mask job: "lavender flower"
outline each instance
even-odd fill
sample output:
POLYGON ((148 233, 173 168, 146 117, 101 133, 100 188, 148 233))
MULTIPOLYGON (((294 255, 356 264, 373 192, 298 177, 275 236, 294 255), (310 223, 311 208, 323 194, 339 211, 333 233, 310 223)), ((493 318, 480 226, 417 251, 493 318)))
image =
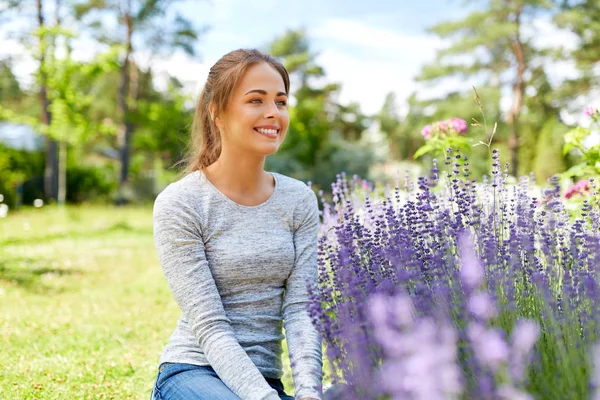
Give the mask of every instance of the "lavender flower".
POLYGON ((459 252, 461 260, 460 277, 463 283, 464 283, 468 290, 472 290, 479 286, 483 281, 485 272, 478 258, 475 253, 473 242, 469 234, 465 232, 459 238, 459 252))
POLYGON ((323 224, 319 241, 319 289, 311 291, 310 315, 324 340, 334 379, 348 383, 343 399, 377 399, 386 393, 397 396, 435 396, 445 391, 451 395, 484 399, 541 397, 550 392, 558 398, 589 398, 593 387, 589 385, 592 360, 586 356, 600 335, 600 295, 597 268, 600 263, 600 206, 593 198, 583 203, 580 216, 572 218, 563 201, 558 180, 551 179, 547 188, 538 191, 528 176, 509 186, 506 166, 501 165, 498 151, 494 149, 491 176, 478 183, 469 178, 469 160, 450 149, 442 162, 433 166, 430 176, 383 188, 355 177, 348 181, 342 173, 332 187, 333 203, 323 202, 323 224), (460 390, 450 384, 454 379, 431 382, 420 375, 425 368, 445 376, 459 376, 460 390), (415 386, 420 378, 431 389, 415 386), (437 352, 445 354, 440 360, 430 355, 437 352))
POLYGON ((376 339, 382 346, 384 353, 384 361, 379 372, 383 389, 392 399, 439 400, 458 398, 462 391, 461 369, 457 364, 457 335, 451 324, 446 322, 441 326, 431 318, 414 319, 411 312, 412 306, 410 298, 403 294, 391 299, 385 299, 379 295, 372 297, 370 309, 373 319, 376 339), (388 320, 388 312, 392 319, 388 320))
POLYGON ((468 301, 467 307, 470 313, 474 316, 482 320, 486 321, 491 319, 497 316, 497 311, 495 306, 491 297, 488 293, 480 292, 471 296, 468 301))
POLYGON ((509 357, 509 347, 506 342, 501 331, 497 329, 485 329, 482 324, 475 323, 468 325, 467 332, 468 337, 474 348, 475 355, 483 366, 495 371, 503 364, 507 362, 509 357))

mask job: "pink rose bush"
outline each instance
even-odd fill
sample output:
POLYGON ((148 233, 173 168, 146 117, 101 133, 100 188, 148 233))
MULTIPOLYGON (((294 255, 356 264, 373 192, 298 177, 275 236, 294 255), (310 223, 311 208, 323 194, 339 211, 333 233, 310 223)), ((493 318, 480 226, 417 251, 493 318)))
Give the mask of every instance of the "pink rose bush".
POLYGON ((565 198, 569 199, 573 197, 574 195, 578 194, 582 196, 584 196, 591 193, 590 185, 590 181, 586 179, 582 179, 584 180, 580 180, 568 189, 564 196, 565 198))
POLYGON ((427 141, 431 136, 432 134, 445 135, 453 132, 460 135, 464 135, 468 129, 467 122, 460 118, 452 117, 451 119, 436 122, 432 124, 425 126, 421 131, 421 133, 427 141))
POLYGON ((438 121, 427 125, 422 128, 421 133, 426 140, 426 144, 417 150, 413 157, 416 159, 421 156, 428 153, 436 153, 443 154, 448 147, 459 149, 465 153, 469 153, 471 146, 469 143, 469 139, 465 137, 468 129, 467 121, 458 117, 453 117, 446 120, 438 121))

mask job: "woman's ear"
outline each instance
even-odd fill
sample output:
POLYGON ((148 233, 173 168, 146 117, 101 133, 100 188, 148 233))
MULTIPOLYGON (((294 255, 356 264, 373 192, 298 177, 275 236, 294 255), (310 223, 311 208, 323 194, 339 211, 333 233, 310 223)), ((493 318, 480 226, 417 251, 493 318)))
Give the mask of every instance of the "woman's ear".
POLYGON ((209 104, 209 112, 211 121, 215 122, 215 107, 213 103, 209 104))
POLYGON ((213 122, 217 127, 221 129, 221 120, 216 114, 216 109, 215 105, 211 103, 209 106, 209 111, 210 117, 213 122))

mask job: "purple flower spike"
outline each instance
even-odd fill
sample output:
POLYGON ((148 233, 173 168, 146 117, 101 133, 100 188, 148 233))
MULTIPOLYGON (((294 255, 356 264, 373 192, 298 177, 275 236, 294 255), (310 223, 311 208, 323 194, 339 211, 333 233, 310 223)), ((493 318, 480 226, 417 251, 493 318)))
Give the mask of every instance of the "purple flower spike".
POLYGON ((497 311, 493 301, 491 297, 488 293, 482 292, 478 292, 469 298, 467 307, 472 314, 477 317, 485 321, 489 320, 497 315, 497 311))
POLYGON ((474 323, 467 326, 467 335, 474 348, 476 358, 478 358, 483 365, 495 371, 503 364, 507 362, 509 357, 509 348, 500 331, 496 329, 486 329, 481 324, 474 323))
POLYGON ((532 350, 540 335, 540 328, 535 322, 527 320, 518 320, 511 335, 511 339, 513 350, 523 354, 529 353, 532 350))
POLYGON ((459 247, 459 252, 461 260, 460 277, 463 283, 469 291, 470 291, 476 288, 482 283, 485 273, 482 265, 475 252, 473 239, 468 232, 463 232, 459 237, 458 245, 459 247))

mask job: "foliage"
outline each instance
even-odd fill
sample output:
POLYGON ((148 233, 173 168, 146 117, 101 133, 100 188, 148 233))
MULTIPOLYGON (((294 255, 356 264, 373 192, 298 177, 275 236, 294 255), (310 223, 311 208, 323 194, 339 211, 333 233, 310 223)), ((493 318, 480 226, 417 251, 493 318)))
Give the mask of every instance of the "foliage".
MULTIPOLYGON (((511 99, 511 107, 499 118, 494 119, 499 122, 497 140, 505 140, 510 153, 514 176, 520 173, 528 174, 530 170, 523 171, 520 165, 522 161, 526 163, 533 158, 526 152, 519 151, 524 147, 522 143, 536 142, 539 127, 523 130, 522 127, 529 125, 526 120, 530 113, 537 113, 536 117, 544 119, 554 115, 549 110, 527 107, 528 100, 535 97, 534 102, 538 100, 535 94, 540 85, 547 83, 544 63, 552 59, 552 52, 535 44, 537 26, 532 23, 539 14, 555 13, 555 6, 548 0, 505 1, 501 0, 488 0, 461 20, 442 22, 432 27, 430 31, 451 44, 438 51, 436 59, 433 63, 424 66, 417 79, 431 85, 449 77, 458 78, 469 81, 469 86, 474 85, 494 88, 499 92, 509 92, 511 99), (526 33, 533 30, 533 35, 526 33)), ((500 98, 495 105, 499 110, 500 98)))
MULTIPOLYGON (((30 181, 42 176, 44 171, 44 155, 40 152, 30 152, 23 150, 18 150, 10 148, 0 143, 0 193, 4 198, 4 203, 11 207, 15 207, 17 202, 17 185, 27 185, 30 181)), ((34 198, 40 197, 38 192, 34 192, 26 191, 21 201, 28 202, 32 202, 34 198)))
POLYGON ((432 153, 443 156, 445 150, 449 147, 460 149, 463 153, 467 153, 472 149, 468 138, 464 137, 467 131, 467 124, 465 120, 454 117, 447 120, 440 121, 424 126, 421 132, 427 143, 417 150, 414 155, 415 160, 425 154, 432 153))
POLYGON ((556 49, 558 59, 573 61, 580 73, 578 77, 566 79, 557 90, 556 97, 567 108, 572 100, 586 94, 593 94, 600 81, 600 73, 598 68, 600 57, 600 15, 600 8, 596 0, 560 0, 561 10, 554 17, 554 22, 561 28, 567 29, 577 36, 576 46, 570 49, 564 48, 556 49))
POLYGON ((600 176, 600 143, 589 145, 585 141, 592 139, 592 134, 598 134, 600 126, 600 111, 590 107, 585 112, 592 120, 590 127, 586 128, 579 126, 569 131, 565 136, 565 143, 562 151, 566 154, 574 150, 578 151, 581 156, 581 161, 563 173, 563 176, 568 178, 579 177, 589 177, 600 176))
POLYGON ((67 168, 67 201, 71 203, 94 202, 106 202, 111 199, 111 196, 117 188, 117 183, 113 176, 107 178, 107 174, 100 168, 92 166, 82 166, 75 164, 70 164, 67 168))

